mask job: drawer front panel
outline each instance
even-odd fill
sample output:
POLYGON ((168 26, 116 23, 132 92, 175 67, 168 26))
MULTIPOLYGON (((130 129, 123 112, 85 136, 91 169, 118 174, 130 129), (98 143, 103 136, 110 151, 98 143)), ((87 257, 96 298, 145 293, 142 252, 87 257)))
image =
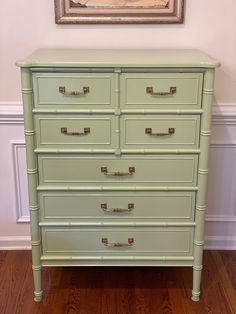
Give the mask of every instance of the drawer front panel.
POLYGON ((169 116, 145 115, 145 117, 136 116, 122 116, 122 130, 124 131, 121 136, 122 138, 122 148, 160 148, 197 148, 199 145, 199 134, 200 116, 169 116))
POLYGON ((121 107, 133 108, 138 107, 142 108, 171 109, 196 109, 201 107, 201 98, 203 74, 201 73, 159 73, 161 74, 154 73, 134 74, 128 73, 130 74, 123 74, 121 78, 121 107), (152 93, 150 90, 151 87, 152 93))
POLYGON ((152 220, 165 221, 193 221, 193 217, 195 202, 195 193, 191 192, 167 192, 143 193, 144 192, 135 193, 98 193, 58 192, 40 192, 39 197, 41 212, 41 221, 61 221, 65 222, 72 221, 86 221, 87 218, 91 223, 91 219, 97 221, 133 221, 137 220, 148 221, 152 220))
POLYGON ((146 255, 159 255, 188 256, 192 254, 193 227, 176 227, 136 228, 97 228, 95 227, 90 229, 74 228, 44 227, 42 231, 43 254, 48 255, 78 255, 118 255, 135 255, 139 254, 146 255), (124 246, 111 246, 114 244, 124 244, 124 246))
POLYGON ((90 155, 85 156, 71 155, 40 155, 38 159, 39 169, 39 180, 40 184, 80 185, 85 186, 106 184, 107 183, 115 185, 132 185, 141 184, 148 187, 150 184, 159 185, 184 185, 192 186, 196 184, 196 178, 197 156, 193 155, 189 156, 175 155, 145 156, 145 160, 143 156, 123 156, 122 158, 113 156, 108 157, 104 156, 95 157, 90 155), (104 171, 106 167, 107 172, 104 171))
POLYGON ((93 106, 98 107, 106 107, 114 105, 113 99, 114 97, 113 93, 114 89, 114 74, 106 73, 102 74, 76 73, 37 73, 33 75, 34 98, 35 106, 42 105, 48 105, 57 107, 61 107, 63 105, 70 105, 79 107, 84 108, 93 106), (64 87, 64 93, 62 92, 64 87))
POLYGON ((37 147, 42 148, 51 148, 49 147, 58 148, 90 148, 88 147, 97 148, 113 148, 115 145, 115 117, 106 115, 94 117, 84 115, 80 115, 76 117, 68 115, 61 115, 56 117, 52 115, 36 115, 35 120, 37 143, 37 147))

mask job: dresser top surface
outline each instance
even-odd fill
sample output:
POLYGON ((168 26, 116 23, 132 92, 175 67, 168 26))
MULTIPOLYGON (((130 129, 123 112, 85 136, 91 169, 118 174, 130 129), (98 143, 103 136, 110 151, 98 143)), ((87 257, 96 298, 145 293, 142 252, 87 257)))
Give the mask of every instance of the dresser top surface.
POLYGON ((22 67, 75 67, 163 67, 161 68, 170 67, 181 67, 214 68, 220 65, 218 61, 210 57, 204 53, 198 50, 188 49, 176 49, 144 50, 138 49, 128 50, 123 50, 119 49, 115 50, 105 49, 106 50, 98 49, 61 49, 57 48, 51 49, 42 48, 35 51, 27 58, 16 62, 16 65, 22 67))

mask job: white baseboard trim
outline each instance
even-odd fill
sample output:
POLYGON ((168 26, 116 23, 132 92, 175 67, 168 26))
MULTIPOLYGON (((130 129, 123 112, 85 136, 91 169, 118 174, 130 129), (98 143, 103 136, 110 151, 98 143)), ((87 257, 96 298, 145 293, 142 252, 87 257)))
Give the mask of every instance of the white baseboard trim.
POLYGON ((31 250, 31 240, 30 236, 1 236, 0 239, 0 250, 31 250))
POLYGON ((205 242, 204 249, 207 250, 236 250, 236 237, 220 236, 206 236, 205 238, 205 242))

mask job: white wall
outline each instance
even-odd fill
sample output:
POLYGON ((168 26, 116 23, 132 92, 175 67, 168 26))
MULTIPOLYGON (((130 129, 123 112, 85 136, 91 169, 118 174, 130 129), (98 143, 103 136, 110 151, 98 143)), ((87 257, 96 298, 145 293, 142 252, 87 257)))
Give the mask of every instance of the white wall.
POLYGON ((26 189, 24 174, 24 162, 23 129, 21 108, 20 79, 19 69, 15 68, 15 61, 28 55, 35 49, 41 47, 119 48, 199 48, 222 62, 222 67, 216 72, 216 81, 215 102, 217 106, 215 112, 211 153, 211 160, 207 225, 208 246, 215 247, 236 247, 236 204, 233 185, 236 185, 236 170, 230 171, 236 157, 236 129, 235 107, 236 103, 236 0, 186 0, 185 23, 178 25, 56 25, 54 21, 54 1, 45 0, 35 1, 30 0, 10 1, 0 1, 0 138, 1 142, 0 195, 0 246, 15 246, 22 247, 28 244, 29 228, 28 223, 16 223, 17 215, 21 217, 20 221, 27 220, 26 189))
POLYGON ((203 50, 222 62, 222 67, 217 71, 216 88, 216 98, 218 102, 236 102, 236 38, 235 34, 236 26, 236 0, 186 0, 185 24, 176 25, 56 25, 54 21, 54 0, 49 0, 31 1, 33 0, 7 1, 1 0, 0 5, 0 77, 0 101, 20 101, 20 91, 19 72, 14 65, 15 61, 28 55, 35 49, 41 47, 70 47, 93 48, 161 48, 165 47, 196 48, 203 50))

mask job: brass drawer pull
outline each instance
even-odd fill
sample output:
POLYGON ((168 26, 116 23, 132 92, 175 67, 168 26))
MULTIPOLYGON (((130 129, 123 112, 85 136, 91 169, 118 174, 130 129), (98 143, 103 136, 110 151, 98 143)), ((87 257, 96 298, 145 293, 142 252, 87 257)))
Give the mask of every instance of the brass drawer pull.
POLYGON ((102 171, 105 175, 110 176, 122 176, 133 175, 133 174, 135 171, 135 167, 129 167, 129 172, 108 172, 108 171, 107 167, 101 167, 101 173, 102 171))
POLYGON ((66 96, 77 96, 84 95, 88 93, 89 93, 90 89, 89 87, 83 87, 83 91, 82 92, 78 91, 72 91, 68 92, 66 91, 66 87, 64 86, 59 86, 59 93, 60 93, 66 96))
POLYGON ((166 96, 175 94, 177 89, 175 88, 177 87, 173 87, 174 86, 170 87, 170 88, 169 92, 155 92, 153 91, 153 87, 146 87, 146 93, 151 95, 154 96, 166 96))
POLYGON ((129 203, 128 206, 127 210, 126 208, 122 209, 124 208, 108 208, 106 203, 103 204, 101 204, 101 208, 102 208, 104 212, 115 213, 130 212, 134 209, 134 205, 133 203, 129 203))
POLYGON ((152 136, 164 136, 171 135, 175 133, 175 128, 170 128, 168 129, 168 133, 152 133, 152 128, 145 128, 145 134, 148 134, 152 136))
POLYGON ((61 133, 65 135, 78 135, 76 136, 82 135, 86 135, 90 133, 90 128, 84 128, 84 132, 68 132, 67 128, 61 128, 61 133))
POLYGON ((129 247, 133 246, 134 240, 134 238, 128 238, 128 243, 123 243, 117 242, 113 243, 109 243, 107 238, 102 238, 102 242, 105 246, 110 247, 129 247))

